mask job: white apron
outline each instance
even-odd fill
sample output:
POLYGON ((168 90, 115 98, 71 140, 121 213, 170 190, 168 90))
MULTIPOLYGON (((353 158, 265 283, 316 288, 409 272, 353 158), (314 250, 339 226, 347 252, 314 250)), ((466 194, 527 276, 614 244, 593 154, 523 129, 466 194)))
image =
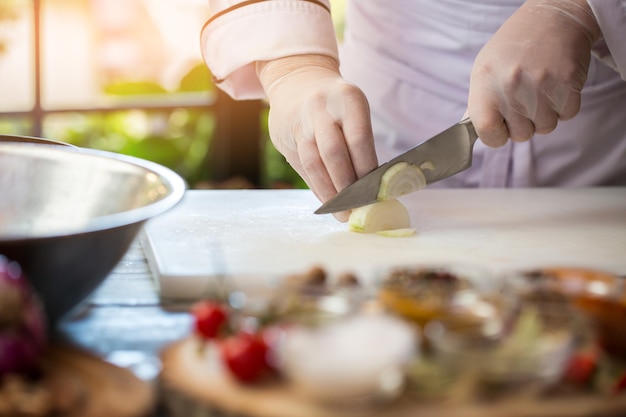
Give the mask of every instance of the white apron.
MULTIPOLYGON (((362 88, 370 101, 379 162, 386 161, 460 120, 466 109, 470 73, 473 61, 479 50, 505 20, 522 4, 523 0, 352 0, 346 12, 346 33, 341 49, 342 74, 362 88)), ((573 120, 560 123, 555 131, 547 135, 538 135, 523 143, 509 142, 501 148, 489 148, 477 141, 474 151, 474 164, 470 170, 433 185, 449 187, 500 187, 626 185, 626 84, 615 71, 593 58, 587 83, 583 91, 581 111, 573 120)))

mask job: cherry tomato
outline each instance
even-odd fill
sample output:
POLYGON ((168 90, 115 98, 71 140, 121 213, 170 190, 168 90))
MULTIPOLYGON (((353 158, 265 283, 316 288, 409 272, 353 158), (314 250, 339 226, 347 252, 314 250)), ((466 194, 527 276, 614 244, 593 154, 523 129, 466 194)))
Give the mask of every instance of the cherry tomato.
POLYGON ((234 377, 239 381, 245 383, 251 383, 257 380, 269 369, 267 365, 266 358, 268 351, 268 347, 260 336, 247 333, 238 333, 222 341, 220 345, 220 350, 223 361, 234 377))
POLYGON ((590 381, 597 367, 598 358, 596 352, 581 352, 576 354, 571 358, 565 371, 564 377, 566 381, 578 385, 585 385, 590 381))
POLYGON ((195 304, 192 308, 192 313, 195 319, 195 329, 197 334, 206 339, 213 339, 217 337, 227 318, 227 313, 225 309, 221 304, 208 300, 204 300, 195 304))

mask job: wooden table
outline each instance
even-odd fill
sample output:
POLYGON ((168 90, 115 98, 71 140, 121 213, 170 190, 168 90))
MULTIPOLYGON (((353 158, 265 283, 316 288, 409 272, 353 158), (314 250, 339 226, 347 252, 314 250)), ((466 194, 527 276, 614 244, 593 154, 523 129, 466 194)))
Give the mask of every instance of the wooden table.
MULTIPOLYGON (((93 352, 110 362, 129 369, 142 379, 155 384, 160 368, 159 352, 166 345, 189 334, 191 318, 184 310, 184 305, 164 302, 159 298, 140 243, 136 241, 116 268, 88 300, 73 311, 58 325, 59 336, 93 352)), ((167 417, 166 412, 159 407, 154 416, 167 417)))

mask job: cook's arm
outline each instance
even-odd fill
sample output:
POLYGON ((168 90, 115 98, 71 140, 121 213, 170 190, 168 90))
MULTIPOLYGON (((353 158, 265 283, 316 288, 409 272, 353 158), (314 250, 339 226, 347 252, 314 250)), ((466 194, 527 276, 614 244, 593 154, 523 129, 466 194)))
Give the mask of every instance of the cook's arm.
POLYGON ((626 0, 587 0, 590 6, 602 33, 602 39, 595 44, 592 51, 597 57, 620 73, 622 79, 626 80, 626 0))
MULTIPOLYGON (((209 0, 212 7, 212 17, 204 27, 201 38, 204 58, 221 88, 236 99, 259 98, 267 96, 270 108, 268 126, 272 142, 320 200, 325 201, 378 165, 375 150, 367 99, 360 89, 342 78, 339 69, 337 41, 331 16, 329 0, 209 0)), ((340 220, 347 220, 348 212, 334 214, 340 220)))
POLYGON ((312 54, 326 56, 338 60, 337 43, 330 13, 330 0, 209 0, 211 11, 211 17, 204 27, 201 34, 201 43, 203 56, 219 87, 236 99, 246 99, 263 98, 265 94, 256 74, 255 62, 260 61, 268 61, 286 56, 312 54))

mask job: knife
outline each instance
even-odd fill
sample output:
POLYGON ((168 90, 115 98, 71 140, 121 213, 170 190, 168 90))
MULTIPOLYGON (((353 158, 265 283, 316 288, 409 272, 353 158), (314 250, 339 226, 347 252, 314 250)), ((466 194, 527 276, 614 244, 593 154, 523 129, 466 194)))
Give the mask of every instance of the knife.
POLYGON ((451 176, 467 169, 471 166, 473 147, 478 137, 470 119, 466 118, 440 133, 402 154, 381 165, 344 189, 316 210, 314 214, 322 214, 338 212, 355 208, 376 202, 382 176, 388 168, 399 162, 406 162, 421 167, 428 185, 451 176))

